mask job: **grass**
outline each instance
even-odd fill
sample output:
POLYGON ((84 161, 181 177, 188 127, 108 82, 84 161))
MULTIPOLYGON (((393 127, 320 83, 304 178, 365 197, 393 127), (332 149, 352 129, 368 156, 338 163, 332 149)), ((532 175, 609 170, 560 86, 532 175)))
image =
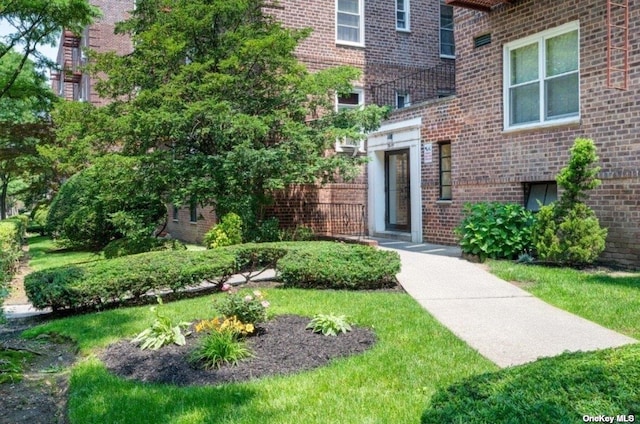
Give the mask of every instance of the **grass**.
MULTIPOLYGON (((32 337, 44 332, 55 332, 74 338, 87 358, 73 368, 69 390, 69 415, 72 423, 132 422, 141 423, 322 423, 417 423, 428 398, 439 388, 445 387, 463 378, 494 370, 496 366, 483 358, 429 316, 412 298, 405 294, 384 292, 348 292, 287 289, 265 290, 273 314, 292 313, 311 317, 320 313, 344 314, 357 323, 374 329, 379 340, 373 349, 361 355, 335 360, 329 366, 289 376, 272 377, 250 382, 209 387, 177 387, 169 385, 145 384, 124 380, 109 374, 93 353, 99 348, 124 337, 131 337, 149 325, 153 317, 148 307, 120 309, 62 319, 29 330, 27 335, 32 337)), ((164 311, 175 320, 192 320, 210 317, 213 313, 211 297, 185 300, 167 304, 164 311)))
POLYGON ((23 351, 16 351, 9 349, 0 349, 0 384, 7 383, 7 382, 12 383, 18 382, 22 380, 22 373, 25 365, 35 356, 31 353, 23 351))
POLYGON ((587 353, 573 353, 539 360, 532 363, 470 378, 438 392, 432 399, 422 418, 422 424, 449 423, 481 424, 488 423, 548 424, 565 423, 582 423, 584 416, 598 417, 602 415, 615 417, 624 416, 628 421, 619 420, 610 422, 633 422, 632 416, 638 417, 640 413, 640 345, 635 345, 587 353))
POLYGON ((78 250, 72 250, 61 248, 48 236, 32 236, 28 238, 30 260, 29 265, 34 271, 71 264, 88 262, 103 259, 101 252, 94 252, 78 250))
POLYGON ((524 289, 543 300, 555 306, 595 322, 603 326, 640 340, 640 273, 616 273, 590 272, 571 269, 519 264, 507 261, 488 261, 491 272, 508 281, 519 282, 524 289))

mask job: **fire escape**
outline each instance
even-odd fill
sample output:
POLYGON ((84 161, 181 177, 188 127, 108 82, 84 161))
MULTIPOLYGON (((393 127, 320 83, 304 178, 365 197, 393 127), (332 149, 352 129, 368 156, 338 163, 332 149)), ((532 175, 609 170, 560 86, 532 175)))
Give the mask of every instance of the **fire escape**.
POLYGON ((607 88, 622 90, 627 90, 629 78, 629 4, 628 0, 607 0, 607 88))
POLYGON ((446 0, 446 3, 450 5, 465 8, 477 10, 485 12, 489 12, 495 6, 505 3, 511 3, 513 0, 446 0))
POLYGON ((82 73, 79 68, 80 62, 74 58, 79 57, 79 51, 81 43, 81 38, 68 29, 63 32, 62 45, 64 48, 64 53, 62 66, 60 70, 52 73, 51 78, 57 81, 61 81, 60 84, 65 83, 80 84, 82 80, 82 73), (67 50, 72 53, 67 54, 67 50))

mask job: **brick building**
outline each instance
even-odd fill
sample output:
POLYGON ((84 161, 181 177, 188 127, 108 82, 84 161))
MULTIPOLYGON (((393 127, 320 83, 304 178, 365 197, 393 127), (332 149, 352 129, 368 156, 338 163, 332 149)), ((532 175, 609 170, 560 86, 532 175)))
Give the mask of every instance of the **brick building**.
POLYGON ((52 90, 64 99, 90 102, 98 107, 108 102, 96 94, 94 87, 94 81, 87 73, 82 71, 82 67, 87 64, 86 49, 89 48, 97 52, 115 52, 119 54, 126 54, 132 51, 132 44, 130 39, 126 36, 114 34, 115 24, 126 19, 129 13, 135 6, 135 0, 90 0, 91 4, 101 10, 102 16, 93 24, 86 28, 79 37, 70 31, 64 31, 60 40, 57 58, 57 62, 60 72, 52 72, 52 90))
MULTIPOLYGON (((361 79, 354 82, 354 90, 351 96, 336 98, 336 108, 356 107, 366 104, 389 105, 393 107, 408 107, 425 99, 452 94, 454 50, 453 31, 453 7, 436 0, 326 0, 319 2, 280 0, 277 6, 267 10, 288 28, 313 28, 311 35, 300 43, 296 51, 299 58, 311 72, 346 64, 362 71, 361 79), (438 92, 431 80, 441 78, 442 91, 438 92)), ((274 205, 267 211, 267 215, 277 217, 283 226, 306 225, 318 233, 341 234, 363 234, 367 233, 367 172, 364 168, 362 175, 354 181, 323 186, 296 186, 277 193, 274 205)), ((171 208, 167 230, 173 237, 198 243, 206 230, 217 220, 212 209, 193 204, 188 208, 171 208)), ((336 150, 342 154, 365 154, 367 146, 363 143, 358 146, 336 144, 336 150)), ((408 211, 401 211, 400 222, 408 211)))
POLYGON ((389 170, 401 157, 409 166, 405 172, 411 177, 409 203, 411 222, 399 232, 412 240, 451 244, 456 242, 452 230, 461 218, 461 209, 465 202, 488 201, 517 202, 535 210, 539 200, 547 204, 558 197, 554 177, 567 162, 569 149, 577 137, 593 138, 600 158, 602 186, 592 192, 589 202, 609 234, 602 259, 640 268, 640 70, 638 65, 640 58, 640 11, 635 0, 612 2, 608 0, 447 0, 455 6, 456 76, 455 96, 398 110, 368 141, 369 232, 380 233, 392 230, 387 217, 391 195, 381 182, 389 180, 389 170))

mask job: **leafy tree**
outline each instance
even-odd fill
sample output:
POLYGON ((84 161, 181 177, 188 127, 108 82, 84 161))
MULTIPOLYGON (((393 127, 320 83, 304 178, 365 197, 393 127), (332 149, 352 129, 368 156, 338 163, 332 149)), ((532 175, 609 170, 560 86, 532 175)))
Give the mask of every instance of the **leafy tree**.
POLYGON ((589 197, 586 191, 598 187, 601 182, 596 176, 600 169, 596 164, 598 159, 594 142, 589 139, 577 138, 570 152, 570 156, 567 166, 560 171, 556 178, 558 185, 563 189, 561 197, 557 203, 541 207, 536 220, 533 231, 533 238, 536 250, 542 259, 563 264, 582 265, 593 263, 604 249, 607 234, 607 230, 600 227, 599 221, 593 210, 583 202, 589 197))
POLYGON ((359 75, 355 68, 343 67, 311 73, 296 59, 295 49, 299 41, 308 36, 309 30, 290 30, 263 12, 266 2, 259 0, 229 1, 187 0, 140 0, 131 18, 118 26, 117 31, 131 36, 136 50, 123 58, 112 53, 93 56, 96 60, 95 73, 104 72, 109 77, 98 84, 99 94, 114 100, 107 110, 112 118, 109 127, 111 140, 129 154, 152 154, 152 172, 172 189, 166 199, 178 203, 196 197, 201 204, 214 204, 220 217, 229 212, 238 213, 246 225, 244 231, 252 231, 263 206, 269 203, 273 191, 295 183, 327 182, 339 178, 354 177, 361 159, 327 153, 337 138, 362 139, 365 131, 375 130, 386 110, 373 106, 360 110, 333 112, 335 92, 346 93, 359 75))
MULTIPOLYGON (((37 146, 49 140, 52 134, 46 116, 55 99, 44 77, 37 71, 34 63, 28 59, 24 64, 20 73, 15 80, 15 84, 5 97, 0 99, 0 218, 5 219, 9 194, 17 195, 42 190, 43 175, 48 174, 48 167, 45 160, 37 154, 37 146), (11 193, 12 185, 15 190, 11 193)), ((0 58, 0 79, 9 73, 15 64, 21 59, 19 54, 10 52, 0 58)))
POLYGON ((62 186, 51 204, 47 220, 47 228, 66 245, 102 248, 113 240, 126 237, 132 240, 147 238, 166 215, 166 208, 158 195, 163 190, 152 186, 140 171, 142 161, 138 158, 112 154, 96 159, 93 165, 68 179, 62 186))
POLYGON ((37 50, 38 46, 47 44, 54 45, 58 40, 61 30, 65 28, 79 33, 99 15, 99 10, 89 4, 89 0, 0 0, 0 19, 10 25, 15 30, 0 40, 0 58, 13 53, 20 49, 19 58, 7 72, 0 75, 0 99, 6 96, 10 96, 10 90, 20 92, 24 89, 20 86, 19 77, 32 56, 38 67, 53 67, 54 64, 37 50))

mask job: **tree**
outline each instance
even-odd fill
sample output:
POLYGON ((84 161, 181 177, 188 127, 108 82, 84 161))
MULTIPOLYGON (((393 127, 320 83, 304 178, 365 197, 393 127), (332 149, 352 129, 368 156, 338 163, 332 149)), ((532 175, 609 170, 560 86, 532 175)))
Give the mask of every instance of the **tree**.
POLYGON ((93 165, 68 179, 54 198, 51 204, 47 220, 47 226, 49 231, 67 245, 100 248, 106 246, 110 241, 126 237, 130 239, 142 239, 150 237, 156 227, 166 215, 166 208, 157 194, 163 190, 148 186, 151 182, 140 171, 141 162, 139 158, 111 154, 96 159, 93 165))
POLYGON ((0 40, 0 59, 9 54, 15 54, 17 48, 21 48, 18 59, 7 73, 0 74, 0 99, 7 96, 30 59, 30 57, 34 58, 37 67, 53 67, 53 63, 37 51, 38 46, 44 44, 55 45, 62 30, 66 28, 78 34, 99 15, 99 10, 89 4, 88 0, 0 0, 0 19, 9 24, 15 31, 0 40))
MULTIPOLYGON (((37 146, 51 138, 52 134, 46 117, 55 99, 44 77, 36 71, 35 64, 28 59, 22 67, 22 69, 8 95, 0 99, 0 218, 5 219, 8 205, 8 198, 10 194, 15 195, 27 193, 44 187, 42 175, 47 173, 49 168, 46 164, 44 159, 38 155, 37 146), (10 189, 12 184, 16 190, 11 194, 10 189)), ((0 58, 0 76, 8 74, 15 63, 21 60, 19 54, 10 52, 0 58)))
POLYGON ((581 265, 593 263, 604 249, 607 235, 607 230, 600 227, 599 221, 593 210, 584 203, 588 196, 587 191, 598 187, 601 183, 597 176, 600 169, 596 164, 598 159, 594 142, 589 139, 577 138, 570 151, 570 156, 567 166, 562 169, 556 177, 556 181, 563 191, 558 202, 540 208, 533 231, 533 239, 535 247, 540 257, 545 260, 562 264, 581 265))
POLYGON ((274 191, 290 184, 324 182, 355 176, 360 159, 328 153, 337 138, 363 139, 365 132, 376 128, 387 109, 372 106, 359 110, 334 112, 335 93, 347 93, 359 75, 354 68, 342 67, 311 73, 295 58, 295 49, 299 41, 309 35, 309 30, 288 30, 264 12, 268 2, 257 0, 233 1, 179 0, 140 0, 131 18, 118 26, 116 31, 131 35, 135 50, 125 57, 113 54, 93 55, 97 62, 93 72, 104 72, 108 77, 97 85, 100 95, 114 99, 108 110, 112 120, 110 125, 112 141, 129 154, 152 154, 153 171, 172 188, 166 195, 167 199, 179 204, 195 197, 202 204, 214 204, 220 216, 230 212, 238 213, 250 230, 274 191))

